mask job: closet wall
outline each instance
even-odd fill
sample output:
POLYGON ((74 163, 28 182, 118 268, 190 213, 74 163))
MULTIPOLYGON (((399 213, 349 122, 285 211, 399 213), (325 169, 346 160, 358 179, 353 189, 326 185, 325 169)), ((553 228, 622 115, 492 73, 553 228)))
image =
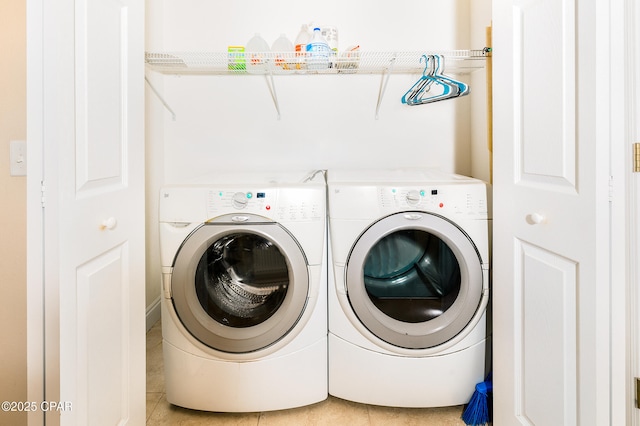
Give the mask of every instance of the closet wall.
MULTIPOLYGON (((436 166, 448 171, 489 180, 489 156, 486 139, 486 86, 484 69, 456 77, 471 86, 470 96, 410 108, 399 101, 421 74, 391 74, 376 120, 376 109, 382 76, 374 74, 337 75, 297 75, 275 76, 274 81, 281 114, 279 119, 264 76, 163 75, 147 69, 146 77, 175 114, 175 119, 151 90, 147 90, 147 247, 147 304, 150 316, 160 297, 157 229, 157 193, 162 184, 182 183, 218 170, 279 169, 307 170, 316 169, 436 166)), ((308 3, 293 0, 214 2, 204 0, 162 1, 147 2, 147 52, 226 51, 228 45, 243 45, 257 32, 270 44, 284 32, 293 42, 303 22, 337 26, 339 33, 339 50, 358 44, 363 51, 407 51, 481 49, 485 46, 485 28, 491 24, 491 2, 487 0, 450 0, 445 1, 401 0, 395 2, 358 0, 343 2, 336 0, 308 3)))

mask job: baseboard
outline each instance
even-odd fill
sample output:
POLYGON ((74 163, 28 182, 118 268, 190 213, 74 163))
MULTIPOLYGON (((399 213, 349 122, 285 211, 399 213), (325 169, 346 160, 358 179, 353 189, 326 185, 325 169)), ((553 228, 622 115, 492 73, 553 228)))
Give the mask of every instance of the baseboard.
POLYGON ((155 324, 160 320, 161 312, 161 296, 160 296, 155 300, 147 307, 146 312, 146 330, 148 331, 155 324))

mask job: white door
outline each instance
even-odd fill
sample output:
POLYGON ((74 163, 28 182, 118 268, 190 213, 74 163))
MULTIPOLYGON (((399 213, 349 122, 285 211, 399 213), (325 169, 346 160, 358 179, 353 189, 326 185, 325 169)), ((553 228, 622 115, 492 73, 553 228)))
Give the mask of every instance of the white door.
MULTIPOLYGON (((143 0, 60 0, 56 1, 29 1, 28 8, 30 46, 29 57, 29 143, 31 152, 42 150, 42 170, 30 168, 30 190, 42 174, 44 183, 43 229, 44 286, 31 286, 29 291, 43 292, 44 382, 43 404, 29 420, 36 425, 45 417, 46 424, 85 425, 145 424, 144 185, 143 93, 144 5, 143 0), (52 401, 63 402, 61 406, 46 405, 52 401)), ((30 387, 34 384, 35 370, 29 377, 30 387)), ((30 210, 30 222, 37 216, 30 210)), ((30 316, 37 310, 30 305, 30 316)), ((29 283, 38 282, 31 276, 29 283)))
POLYGON ((609 330, 609 145, 607 133, 609 116, 608 93, 610 81, 606 69, 608 62, 607 2, 592 0, 498 0, 493 2, 494 116, 494 251, 493 300, 494 348, 494 423, 501 425, 602 425, 610 423, 609 330))

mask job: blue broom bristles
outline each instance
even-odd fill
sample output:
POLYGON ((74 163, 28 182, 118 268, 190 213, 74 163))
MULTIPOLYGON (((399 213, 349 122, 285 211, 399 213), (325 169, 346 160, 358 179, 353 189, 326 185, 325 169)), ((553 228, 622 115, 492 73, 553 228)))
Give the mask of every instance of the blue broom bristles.
POLYGON ((489 398, 489 393, 492 392, 492 384, 491 375, 489 375, 485 381, 477 384, 476 389, 471 399, 462 415, 462 420, 468 425, 478 426, 487 424, 491 421, 489 398))

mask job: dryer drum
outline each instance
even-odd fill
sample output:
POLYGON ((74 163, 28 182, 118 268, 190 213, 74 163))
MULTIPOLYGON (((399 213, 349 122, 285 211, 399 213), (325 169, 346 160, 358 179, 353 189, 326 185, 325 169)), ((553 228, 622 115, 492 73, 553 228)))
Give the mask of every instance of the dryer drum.
POLYGON ((399 321, 413 323, 428 321, 440 316, 453 305, 459 293, 461 284, 460 267, 454 254, 444 241, 430 233, 417 230, 403 230, 389 234, 375 244, 368 253, 364 265, 364 280, 366 292, 376 307, 389 316, 399 321))
POLYGON ((289 283, 289 272, 285 258, 276 245, 261 236, 249 233, 235 233, 220 238, 205 251, 196 269, 196 292, 200 303, 209 316, 222 324, 234 327, 249 327, 263 322, 274 314, 279 309, 286 295, 289 283))
POLYGON ((377 221, 363 232, 353 245, 346 264, 345 275, 348 302, 357 318, 375 337, 395 346, 412 349, 424 349, 438 346, 456 337, 463 338, 471 329, 486 301, 482 264, 475 245, 457 225, 438 215, 422 213, 410 216, 404 212, 390 215, 377 221))

